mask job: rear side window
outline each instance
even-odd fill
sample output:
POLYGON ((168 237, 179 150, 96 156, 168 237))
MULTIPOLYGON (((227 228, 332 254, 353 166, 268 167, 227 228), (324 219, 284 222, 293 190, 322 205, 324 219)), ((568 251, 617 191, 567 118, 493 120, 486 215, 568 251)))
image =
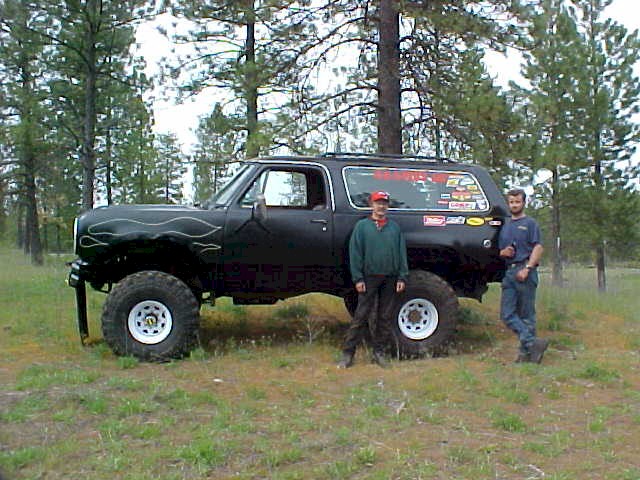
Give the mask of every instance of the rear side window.
POLYGON ((476 178, 470 172, 417 169, 383 168, 375 167, 344 167, 343 172, 344 181, 351 204, 357 208, 368 208, 368 198, 372 191, 383 190, 390 194, 390 208, 402 210, 422 210, 452 212, 479 212, 487 210, 489 205, 485 194, 476 178))

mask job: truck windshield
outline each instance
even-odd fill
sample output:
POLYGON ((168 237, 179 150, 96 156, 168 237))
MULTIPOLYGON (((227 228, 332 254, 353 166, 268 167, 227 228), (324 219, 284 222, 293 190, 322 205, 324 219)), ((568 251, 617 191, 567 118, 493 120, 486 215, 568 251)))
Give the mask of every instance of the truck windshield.
POLYGON ((255 168, 255 165, 243 164, 236 172, 225 185, 212 196, 209 202, 210 206, 223 206, 228 204, 238 188, 244 184, 247 177, 250 176, 255 168))

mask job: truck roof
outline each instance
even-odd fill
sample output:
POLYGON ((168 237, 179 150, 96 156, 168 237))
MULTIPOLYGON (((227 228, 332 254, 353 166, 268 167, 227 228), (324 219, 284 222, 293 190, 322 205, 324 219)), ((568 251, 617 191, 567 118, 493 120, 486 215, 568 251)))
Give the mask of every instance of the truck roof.
POLYGON ((478 164, 462 163, 447 158, 427 156, 399 154, 388 154, 348 153, 336 152, 317 155, 295 155, 291 156, 283 155, 265 156, 248 159, 241 163, 273 163, 277 162, 288 163, 304 162, 317 163, 339 167, 343 165, 352 165, 386 167, 392 168, 396 167, 409 168, 448 169, 478 172, 479 171, 486 172, 485 168, 478 164))

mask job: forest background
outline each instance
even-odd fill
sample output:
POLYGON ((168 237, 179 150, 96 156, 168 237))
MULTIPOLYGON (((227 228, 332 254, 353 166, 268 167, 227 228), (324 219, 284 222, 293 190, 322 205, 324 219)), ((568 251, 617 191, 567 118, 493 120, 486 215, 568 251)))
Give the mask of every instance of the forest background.
POLYGON ((74 216, 101 203, 184 203, 186 175, 193 190, 186 196, 197 203, 205 201, 228 178, 231 163, 262 154, 316 154, 331 151, 350 151, 431 155, 486 166, 503 189, 519 184, 532 191, 531 212, 542 224, 554 284, 562 284, 562 268, 570 261, 596 266, 598 288, 606 289, 605 265, 611 261, 637 264, 640 260, 640 215, 639 163, 635 154, 640 134, 638 119, 640 36, 605 14, 612 0, 502 0, 473 2, 458 0, 228 0, 192 1, 0 0, 0 240, 23 248, 35 264, 42 264, 44 252, 70 251, 74 216), (153 106, 159 97, 181 103, 209 91, 214 101, 199 119, 194 143, 187 152, 176 135, 155 130, 153 106), (516 81, 499 85, 486 67, 487 54, 518 51, 523 61, 516 81), (151 70, 141 56, 136 34, 153 24, 171 46, 151 70))

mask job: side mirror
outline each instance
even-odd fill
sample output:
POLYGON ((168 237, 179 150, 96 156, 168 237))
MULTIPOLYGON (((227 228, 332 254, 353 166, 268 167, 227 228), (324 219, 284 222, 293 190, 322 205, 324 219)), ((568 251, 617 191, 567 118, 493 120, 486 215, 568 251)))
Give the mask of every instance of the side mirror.
POLYGON ((268 218, 266 202, 265 196, 262 194, 258 194, 252 208, 252 218, 260 223, 265 222, 268 218))

